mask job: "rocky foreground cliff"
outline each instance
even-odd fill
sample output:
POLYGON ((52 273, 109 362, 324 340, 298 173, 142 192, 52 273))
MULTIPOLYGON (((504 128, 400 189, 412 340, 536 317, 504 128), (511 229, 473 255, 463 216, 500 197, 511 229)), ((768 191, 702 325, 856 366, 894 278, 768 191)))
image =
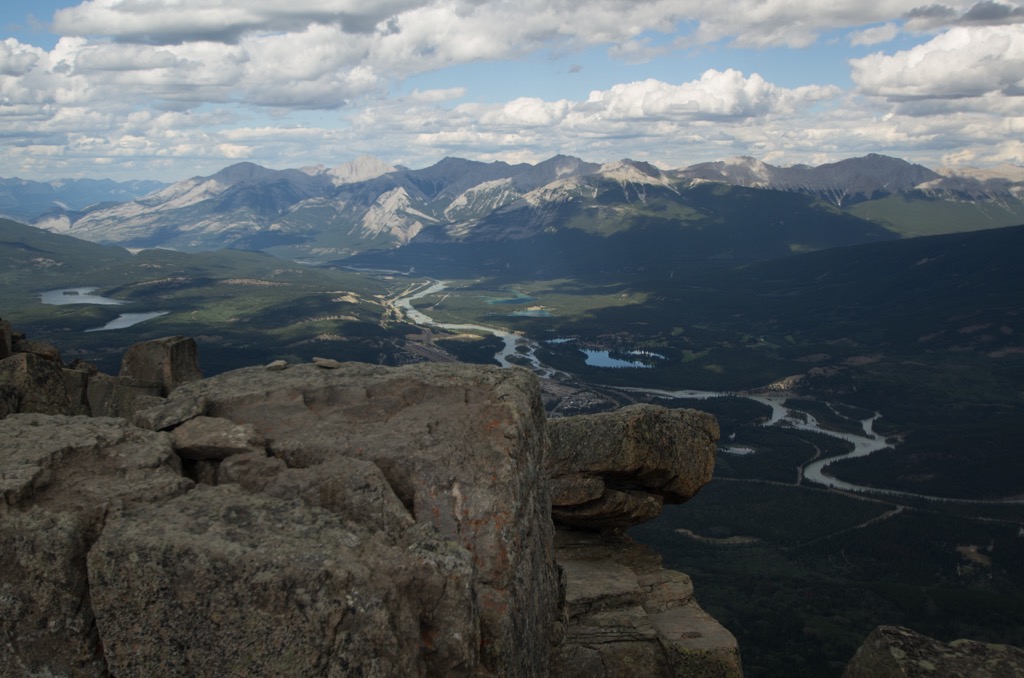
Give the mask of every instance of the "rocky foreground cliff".
POLYGON ((0 674, 7 676, 691 676, 740 676, 736 639, 696 605, 688 576, 661 568, 660 557, 621 534, 624 528, 658 514, 663 501, 685 501, 711 478, 719 428, 712 417, 699 412, 640 405, 607 414, 546 421, 535 376, 525 370, 446 364, 421 364, 397 368, 333 362, 248 368, 201 380, 192 341, 177 337, 132 347, 117 378, 98 374, 84 365, 64 366, 54 349, 27 342, 4 325, 0 335, 0 525, 0 674))
MULTIPOLYGON (((690 577, 661 567, 660 556, 625 537, 622 530, 658 515, 664 502, 687 502, 712 476, 718 431, 715 419, 704 413, 638 404, 609 413, 547 420, 535 377, 526 370, 428 363, 394 368, 319 359, 308 365, 269 364, 202 379, 193 340, 173 336, 129 348, 118 376, 103 375, 86 363, 63 364, 56 348, 28 340, 0 322, 0 677, 23 678, 134 676, 390 676, 721 677, 742 675, 735 638, 695 603, 690 577)), ((901 628, 879 626, 851 660, 844 677, 1024 676, 1024 649, 961 640, 945 644, 901 628)))

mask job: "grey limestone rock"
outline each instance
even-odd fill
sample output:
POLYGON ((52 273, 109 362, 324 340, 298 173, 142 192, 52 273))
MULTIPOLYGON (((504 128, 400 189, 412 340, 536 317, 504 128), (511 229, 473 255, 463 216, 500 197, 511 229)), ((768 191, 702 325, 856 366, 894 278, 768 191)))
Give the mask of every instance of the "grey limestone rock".
POLYGON ((132 416, 133 423, 137 426, 151 430, 158 431, 170 430, 196 417, 201 416, 206 412, 206 399, 201 397, 196 399, 184 399, 175 401, 169 406, 165 400, 156 403, 153 407, 136 410, 132 416))
POLYGON ((62 364, 61 355, 59 349, 50 344, 21 338, 12 342, 12 352, 17 353, 27 353, 35 355, 60 365, 62 364))
POLYGON ((15 353, 0 361, 0 416, 15 413, 72 414, 73 410, 61 364, 32 353, 15 353))
POLYGON ((959 678, 969 676, 983 676, 987 678, 1019 678, 1024 675, 1024 649, 1012 646, 986 643, 963 639, 945 643, 903 627, 881 626, 875 629, 858 649, 843 673, 843 678, 959 678))
POLYGON ((236 424, 226 419, 202 416, 198 416, 185 422, 171 431, 173 448, 182 457, 187 459, 220 461, 233 455, 258 452, 265 453, 263 436, 250 424, 236 424))
POLYGON ((191 676, 266 675, 366 676, 471 675, 475 662, 472 567, 469 553, 426 526, 414 526, 397 536, 305 502, 249 492, 237 484, 199 488, 168 503, 127 511, 109 524, 88 556, 92 602, 108 663, 114 675, 152 675, 154 670, 191 676))
POLYGON ((4 675, 105 676, 106 670, 94 622, 87 583, 86 553, 110 516, 125 508, 142 503, 158 502, 185 492, 192 484, 181 476, 167 435, 138 430, 119 419, 17 414, 5 418, 0 426, 0 560, 0 628, 6 641, 0 644, 0 667, 7 667, 4 675))
POLYGON ((349 457, 337 457, 315 467, 289 469, 282 460, 257 453, 229 457, 218 469, 217 484, 237 483, 247 489, 283 499, 299 498, 310 505, 327 509, 363 524, 372 525, 391 534, 398 534, 416 524, 415 520, 393 492, 382 472, 374 463, 349 457))
POLYGON ((69 399, 70 410, 68 414, 89 416, 91 413, 87 396, 90 373, 83 369, 62 368, 62 370, 69 399))
POLYGON ((151 407, 159 402, 164 390, 163 386, 160 382, 123 376, 119 376, 114 380, 108 397, 101 409, 105 409, 108 416, 131 418, 135 412, 151 407))
MULTIPOLYGON (((555 613, 558 581, 553 558, 549 492, 544 471, 544 415, 535 376, 526 371, 451 364, 422 364, 393 368, 348 362, 328 371, 307 363, 274 373, 260 367, 239 370, 178 387, 163 406, 169 413, 206 399, 203 414, 253 426, 265 436, 268 451, 291 469, 315 468, 346 456, 375 463, 392 490, 417 523, 428 525, 470 551, 477 574, 475 594, 481 621, 481 663, 486 670, 502 676, 542 675, 547 662, 548 636, 555 613)), ((159 406, 145 415, 158 422, 164 414, 159 406)))
POLYGON ((118 378, 102 373, 98 373, 89 376, 85 395, 91 416, 100 417, 113 416, 111 405, 111 397, 118 378))
POLYGON ((551 446, 546 465, 552 477, 553 514, 556 521, 573 527, 589 529, 620 529, 649 520, 659 514, 663 502, 685 502, 712 478, 719 432, 714 416, 692 410, 675 410, 653 405, 633 405, 613 412, 549 420, 547 429, 551 446))
POLYGON ((158 675, 495 676, 739 675, 735 640, 693 602, 690 578, 661 568, 660 558, 615 532, 658 514, 664 501, 686 501, 710 476, 718 432, 713 417, 643 405, 608 414, 545 422, 536 376, 525 370, 449 364, 420 364, 397 368, 331 361, 273 370, 258 366, 200 380, 192 340, 171 337, 131 347, 117 377, 66 367, 29 352, 0 359, 0 416, 28 407, 55 412, 83 411, 132 419, 13 414, 0 425, 0 589, 0 675, 53 676, 158 675), (555 533, 552 519, 592 531, 555 533), (182 477, 182 459, 201 486, 182 477))
POLYGON ((159 384, 160 391, 157 395, 165 396, 181 384, 201 379, 202 375, 199 367, 197 346, 193 339, 181 336, 171 336, 136 344, 130 347, 123 356, 119 376, 159 384))
POLYGON ((599 535, 589 532, 559 530, 556 536, 556 555, 565 576, 564 636, 552 651, 551 674, 554 678, 610 678, 627 675, 646 676, 705 676, 719 678, 740 678, 742 671, 736 639, 693 600, 693 587, 689 577, 681 573, 662 569, 660 556, 622 535, 599 535))

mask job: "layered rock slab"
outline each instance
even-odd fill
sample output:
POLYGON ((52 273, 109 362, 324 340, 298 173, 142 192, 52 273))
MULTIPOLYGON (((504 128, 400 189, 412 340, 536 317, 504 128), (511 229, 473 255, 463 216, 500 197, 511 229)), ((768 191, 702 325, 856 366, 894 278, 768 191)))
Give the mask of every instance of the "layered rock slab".
POLYGON ((3 675, 107 676, 87 584, 86 554, 110 516, 134 505, 163 501, 186 492, 193 484, 182 477, 167 435, 136 429, 122 420, 17 413, 4 419, 0 428, 0 596, 0 628, 6 641, 0 644, 0 667, 5 667, 3 675))
POLYGON ((545 674, 550 630, 558 598, 558 579, 553 558, 549 492, 544 469, 544 415, 536 379, 527 371, 449 364, 419 364, 396 369, 349 362, 329 371, 310 364, 276 372, 250 367, 177 387, 162 406, 137 414, 135 421, 169 428, 200 415, 252 426, 265 439, 268 452, 291 469, 317 469, 345 456, 373 462, 382 472, 390 488, 417 523, 428 525, 471 552, 477 577, 474 589, 481 622, 480 659, 483 670, 504 676, 545 674))
POLYGON ((709 414, 689 409, 670 409, 650 404, 637 404, 611 412, 549 420, 547 429, 551 444, 547 465, 552 485, 553 518, 558 522, 575 528, 599 530, 620 530, 657 517, 664 502, 679 503, 689 500, 712 477, 719 435, 717 421, 709 414))
POLYGON ((661 568, 661 559, 656 553, 622 535, 559 530, 556 536, 556 556, 565 576, 564 637, 552 652, 551 675, 555 678, 612 678, 618 676, 705 676, 719 678, 740 678, 742 674, 738 645, 734 636, 703 610, 693 598, 693 584, 686 574, 661 568))

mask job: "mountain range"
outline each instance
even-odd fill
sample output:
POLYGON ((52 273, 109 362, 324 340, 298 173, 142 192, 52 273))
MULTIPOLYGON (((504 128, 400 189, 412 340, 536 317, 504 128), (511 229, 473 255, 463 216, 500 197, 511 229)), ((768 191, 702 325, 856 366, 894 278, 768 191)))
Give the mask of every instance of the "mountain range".
MULTIPOLYGON (((366 156, 341 166, 276 170, 242 162, 213 174, 161 186, 146 195, 111 203, 112 188, 104 186, 103 201, 84 206, 54 202, 27 222, 38 227, 96 242, 197 251, 228 247, 264 251, 291 259, 320 262, 339 260, 370 251, 393 252, 409 247, 431 252, 441 247, 532 241, 558 236, 563 244, 585 239, 610 243, 614 235, 626 231, 675 234, 678 247, 695 248, 694 257, 742 259, 753 255, 745 240, 775 237, 775 248, 802 251, 895 237, 990 228, 1024 222, 1024 168, 1012 166, 991 170, 934 170, 895 158, 875 154, 818 166, 778 167, 747 157, 664 171, 646 162, 629 160, 600 164, 560 155, 535 165, 447 158, 428 168, 412 170, 366 156)), ((144 187, 138 182, 122 188, 126 195, 144 187)), ((3 195, 19 193, 5 182, 3 195)))
POLYGON ((0 178, 0 216, 22 221, 33 221, 51 210, 59 212, 74 212, 90 208, 97 209, 100 205, 133 200, 165 187, 165 183, 146 180, 136 180, 125 182, 117 182, 107 179, 65 179, 48 182, 34 181, 16 178, 0 178))

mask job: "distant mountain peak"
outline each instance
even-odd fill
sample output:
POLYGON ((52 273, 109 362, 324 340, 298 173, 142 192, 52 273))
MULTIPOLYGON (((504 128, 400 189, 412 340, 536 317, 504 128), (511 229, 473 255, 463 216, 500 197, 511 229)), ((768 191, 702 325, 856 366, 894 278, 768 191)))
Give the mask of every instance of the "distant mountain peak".
POLYGON ((682 176, 696 180, 712 181, 748 187, 807 193, 840 207, 890 194, 911 191, 919 184, 939 178, 938 174, 927 168, 898 158, 873 153, 862 157, 846 159, 813 167, 802 165, 777 167, 746 156, 729 160, 698 164, 681 171, 682 176))
POLYGON ((330 176, 335 186, 370 180, 395 171, 397 168, 376 157, 365 155, 359 157, 352 161, 343 164, 326 171, 326 174, 330 176))
POLYGON ((619 161, 603 164, 598 171, 599 175, 622 182, 650 184, 667 184, 666 177, 662 171, 650 163, 625 158, 619 161))
POLYGON ((216 181, 220 183, 231 184, 263 178, 275 171, 251 162, 245 161, 224 168, 207 178, 216 181))

